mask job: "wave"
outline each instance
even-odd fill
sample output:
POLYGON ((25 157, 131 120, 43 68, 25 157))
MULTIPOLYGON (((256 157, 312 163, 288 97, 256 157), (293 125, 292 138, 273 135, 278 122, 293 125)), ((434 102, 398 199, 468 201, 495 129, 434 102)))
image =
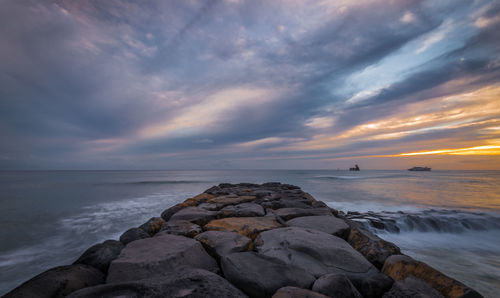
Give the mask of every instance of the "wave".
POLYGON ((500 217, 496 215, 480 212, 467 212, 455 210, 444 210, 430 209, 417 212, 391 212, 387 211, 383 212, 366 212, 362 213, 356 212, 347 212, 346 217, 362 224, 367 228, 375 232, 386 232, 390 233, 413 232, 461 233, 469 231, 479 231, 500 230, 500 217))

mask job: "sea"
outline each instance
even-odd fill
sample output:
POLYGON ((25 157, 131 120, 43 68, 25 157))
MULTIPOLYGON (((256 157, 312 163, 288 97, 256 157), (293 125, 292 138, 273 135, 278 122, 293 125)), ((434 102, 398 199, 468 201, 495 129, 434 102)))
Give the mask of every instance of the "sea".
POLYGON ((219 183, 252 183, 279 182, 297 185, 331 207, 346 212, 369 212, 394 221, 398 230, 372 229, 381 237, 398 245, 404 253, 424 262, 477 290, 486 297, 497 297, 500 290, 500 171, 449 171, 413 172, 402 170, 364 170, 357 172, 338 170, 192 170, 170 171, 0 171, 0 295, 4 294, 31 277, 55 266, 71 264, 90 246, 108 239, 117 239, 127 229, 141 224, 152 217, 159 216, 162 211, 219 183))

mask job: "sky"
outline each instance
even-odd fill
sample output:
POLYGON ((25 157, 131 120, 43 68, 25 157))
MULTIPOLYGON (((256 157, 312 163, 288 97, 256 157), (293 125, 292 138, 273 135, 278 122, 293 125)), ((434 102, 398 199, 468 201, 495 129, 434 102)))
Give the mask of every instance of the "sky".
POLYGON ((500 2, 486 0, 390 1, 207 0, 133 1, 128 0, 78 1, 0 0, 0 170, 76 169, 343 169, 357 164, 363 169, 404 169, 414 166, 429 166, 435 169, 500 169, 500 2))

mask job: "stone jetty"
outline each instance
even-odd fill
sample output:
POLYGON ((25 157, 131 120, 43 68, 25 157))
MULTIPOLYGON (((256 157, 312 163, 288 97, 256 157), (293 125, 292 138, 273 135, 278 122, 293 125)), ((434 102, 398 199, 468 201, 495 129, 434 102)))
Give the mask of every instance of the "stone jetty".
POLYGON ((108 240, 90 247, 71 265, 57 267, 33 277, 3 297, 70 297, 74 298, 97 297, 310 297, 482 297, 479 293, 424 263, 402 254, 397 246, 380 238, 340 212, 315 199, 295 185, 276 183, 248 184, 220 184, 163 211, 160 217, 153 217, 141 226, 132 228, 123 233, 119 240, 108 240))

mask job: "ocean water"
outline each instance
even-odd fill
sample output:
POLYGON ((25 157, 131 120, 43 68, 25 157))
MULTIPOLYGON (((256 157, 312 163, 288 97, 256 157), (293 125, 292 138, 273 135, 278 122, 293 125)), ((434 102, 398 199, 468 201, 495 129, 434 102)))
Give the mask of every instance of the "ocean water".
POLYGON ((395 171, 369 171, 351 172, 347 171, 265 170, 221 171, 62 171, 0 172, 0 296, 27 279, 52 267, 72 263, 89 246, 107 239, 116 239, 127 229, 141 224, 151 217, 158 216, 165 209, 214 185, 224 182, 236 183, 243 182, 261 183, 272 181, 295 184, 332 207, 343 211, 369 212, 379 217, 390 219, 399 231, 372 228, 381 237, 397 244, 404 253, 423 261, 474 288, 487 297, 496 297, 500 289, 500 171, 443 171, 421 172, 395 171))

